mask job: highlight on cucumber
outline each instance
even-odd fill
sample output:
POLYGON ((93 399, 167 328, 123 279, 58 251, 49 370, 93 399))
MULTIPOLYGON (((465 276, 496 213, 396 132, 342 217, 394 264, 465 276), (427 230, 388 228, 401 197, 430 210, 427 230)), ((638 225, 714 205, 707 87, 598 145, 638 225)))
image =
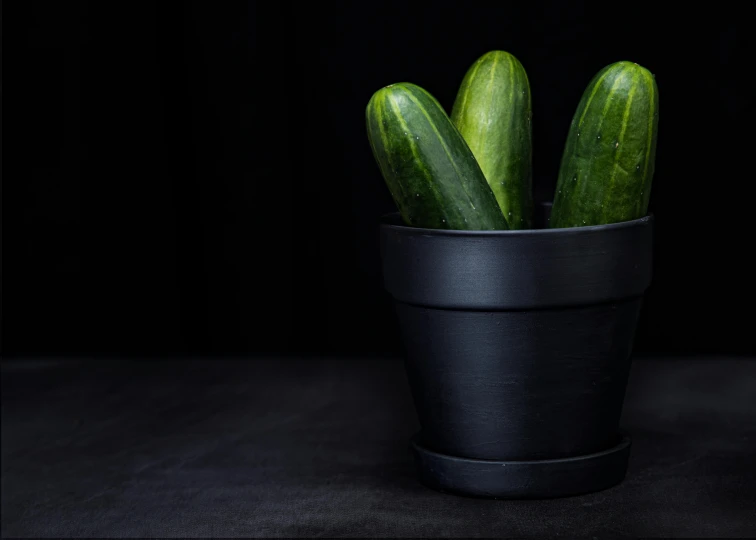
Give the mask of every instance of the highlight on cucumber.
MULTIPOLYGON (((529 79, 521 62, 509 52, 493 49, 472 63, 463 77, 449 116, 429 91, 407 81, 388 85, 374 92, 366 108, 367 135, 376 162, 405 225, 433 229, 488 230, 531 229, 533 222, 532 159, 532 109, 529 79)), ((655 161, 658 126, 658 89, 653 74, 634 62, 620 61, 602 68, 588 83, 569 126, 555 191, 549 227, 558 228, 608 224, 636 219, 647 214, 655 161)))

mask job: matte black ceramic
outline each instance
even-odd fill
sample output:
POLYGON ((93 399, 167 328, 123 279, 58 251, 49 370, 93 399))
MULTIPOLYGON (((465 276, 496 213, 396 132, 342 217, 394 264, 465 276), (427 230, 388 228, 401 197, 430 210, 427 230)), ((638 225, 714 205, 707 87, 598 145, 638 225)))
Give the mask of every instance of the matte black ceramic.
MULTIPOLYGON (((403 226, 398 214, 390 214, 381 221, 381 247, 385 288, 393 296, 406 350, 406 368, 422 430, 413 446, 421 469, 445 455, 459 469, 459 459, 529 462, 561 460, 574 464, 576 458, 617 453, 622 474, 602 475, 616 483, 624 476, 629 446, 617 432, 642 294, 650 284, 652 263, 652 216, 612 225, 516 231, 447 231, 403 226)), ((596 489, 567 484, 560 490, 533 484, 531 496, 552 496, 596 489)), ((536 214, 541 227, 548 217, 549 205, 543 205, 536 214)), ((466 493, 496 495, 491 492, 434 485, 466 493)), ((527 496, 521 491, 504 488, 499 496, 527 496)))

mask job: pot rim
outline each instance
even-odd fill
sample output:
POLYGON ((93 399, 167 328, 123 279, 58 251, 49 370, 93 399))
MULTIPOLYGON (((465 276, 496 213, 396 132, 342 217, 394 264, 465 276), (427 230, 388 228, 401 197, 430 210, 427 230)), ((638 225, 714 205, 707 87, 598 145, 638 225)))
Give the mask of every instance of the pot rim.
POLYGON ((506 237, 540 235, 572 235, 585 234, 647 225, 655 220, 652 212, 643 217, 631 220, 609 224, 559 228, 526 229, 510 230, 470 230, 448 229, 436 229, 410 226, 401 224, 400 212, 396 211, 382 215, 380 219, 380 226, 406 233, 427 235, 461 237, 459 236, 488 237, 506 237))

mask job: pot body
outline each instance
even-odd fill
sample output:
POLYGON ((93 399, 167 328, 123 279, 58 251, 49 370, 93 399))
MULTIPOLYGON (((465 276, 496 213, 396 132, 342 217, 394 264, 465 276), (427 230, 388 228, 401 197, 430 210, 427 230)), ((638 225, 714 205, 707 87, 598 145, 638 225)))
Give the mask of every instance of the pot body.
MULTIPOLYGON (((449 231, 405 227, 396 213, 384 217, 381 224, 381 248, 385 288, 393 296, 405 347, 407 373, 422 430, 417 442, 433 452, 465 458, 489 460, 534 460, 557 459, 600 452, 619 443, 618 427, 627 381, 635 329, 643 294, 651 282, 653 216, 616 224, 577 228, 506 231, 449 231)), ((542 227, 548 216, 548 204, 538 213, 542 227)))

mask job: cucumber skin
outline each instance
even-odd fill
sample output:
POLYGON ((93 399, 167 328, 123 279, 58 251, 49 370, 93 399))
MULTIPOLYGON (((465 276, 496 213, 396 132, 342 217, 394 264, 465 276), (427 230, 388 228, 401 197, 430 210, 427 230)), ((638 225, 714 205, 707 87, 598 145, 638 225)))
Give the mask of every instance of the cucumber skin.
POLYGON ((647 213, 655 162, 658 127, 658 89, 653 75, 646 69, 634 63, 623 61, 607 65, 595 75, 586 88, 574 115, 563 153, 550 220, 550 228, 575 227, 616 223, 644 217, 647 213))
POLYGON ((366 121, 368 138, 375 158, 405 224, 422 228, 471 230, 507 230, 508 225, 497 204, 496 199, 470 149, 437 100, 425 90, 411 83, 397 83, 378 90, 371 98, 366 108, 366 121))
POLYGON ((533 200, 532 185, 532 106, 530 86, 526 71, 518 59, 508 52, 494 50, 482 55, 467 71, 458 91, 451 114, 452 121, 468 143, 497 199, 499 205, 511 229, 527 229, 532 227, 533 200))

